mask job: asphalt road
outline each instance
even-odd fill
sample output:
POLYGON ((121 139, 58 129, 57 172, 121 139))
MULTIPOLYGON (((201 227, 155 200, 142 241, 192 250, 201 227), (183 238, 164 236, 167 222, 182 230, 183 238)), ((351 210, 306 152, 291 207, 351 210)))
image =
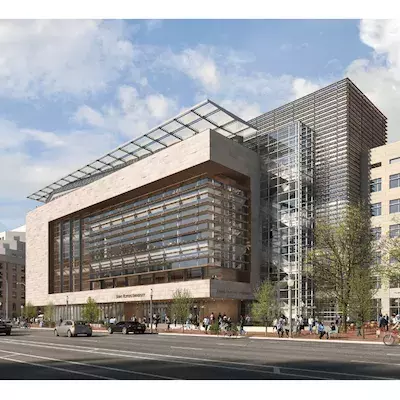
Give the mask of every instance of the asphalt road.
POLYGON ((235 380, 352 379, 400 379, 400 346, 390 347, 374 345, 309 342, 258 340, 243 338, 239 339, 216 337, 202 337, 166 335, 129 335, 98 333, 89 338, 83 337, 71 338, 54 336, 51 330, 24 330, 14 329, 11 337, 0 335, 0 379, 81 379, 120 380, 171 379, 196 380, 202 379, 215 380, 235 380))

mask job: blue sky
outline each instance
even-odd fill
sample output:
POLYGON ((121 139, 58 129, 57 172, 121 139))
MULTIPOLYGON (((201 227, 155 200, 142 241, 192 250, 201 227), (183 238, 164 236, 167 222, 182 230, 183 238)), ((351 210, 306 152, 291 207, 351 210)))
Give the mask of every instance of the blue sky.
POLYGON ((350 77, 389 118, 389 141, 400 140, 400 134, 395 128, 400 122, 398 107, 400 99, 400 29, 398 21, 320 20, 185 20, 97 21, 81 20, 49 21, 4 21, 0 22, 0 155, 2 162, 0 177, 0 229, 11 229, 24 224, 26 212, 40 204, 26 199, 26 196, 94 159, 116 146, 144 133, 153 126, 208 97, 244 118, 250 118, 346 76, 350 77))

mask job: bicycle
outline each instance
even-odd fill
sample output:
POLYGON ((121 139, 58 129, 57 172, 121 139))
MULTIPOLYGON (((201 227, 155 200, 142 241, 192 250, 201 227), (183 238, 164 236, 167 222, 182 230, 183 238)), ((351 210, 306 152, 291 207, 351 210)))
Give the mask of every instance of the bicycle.
POLYGON ((395 344, 397 340, 398 342, 399 340, 399 333, 397 329, 395 329, 384 335, 383 340, 384 344, 387 346, 391 346, 395 344))

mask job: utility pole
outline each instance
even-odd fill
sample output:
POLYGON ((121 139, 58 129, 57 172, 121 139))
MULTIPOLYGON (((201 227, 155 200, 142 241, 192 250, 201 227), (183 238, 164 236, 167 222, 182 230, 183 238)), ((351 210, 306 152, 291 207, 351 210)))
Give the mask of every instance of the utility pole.
POLYGON ((6 263, 5 273, 5 277, 6 295, 6 315, 6 320, 8 320, 8 315, 9 297, 8 279, 8 263, 6 263))
POLYGON ((153 289, 150 289, 150 333, 153 333, 153 300, 153 289))
POLYGON ((288 293, 289 311, 289 337, 292 338, 293 327, 292 324, 292 288, 294 285, 294 281, 290 278, 289 278, 287 283, 288 285, 288 293))

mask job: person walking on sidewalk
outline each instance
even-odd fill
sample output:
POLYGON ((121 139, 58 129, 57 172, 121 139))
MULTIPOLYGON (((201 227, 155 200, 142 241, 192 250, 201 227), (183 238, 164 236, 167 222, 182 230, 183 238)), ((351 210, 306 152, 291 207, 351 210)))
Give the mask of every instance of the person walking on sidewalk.
POLYGON ((312 316, 308 318, 308 325, 310 334, 312 334, 313 333, 314 319, 312 316))
POLYGON ((208 329, 210 322, 210 320, 206 315, 203 320, 203 326, 205 330, 205 333, 208 334, 208 329))
POLYGON ((165 318, 165 322, 167 325, 167 329, 169 332, 170 328, 170 320, 168 316, 166 314, 165 318))
POLYGON ((244 335, 245 331, 244 330, 245 319, 243 315, 241 315, 240 320, 240 335, 244 335))

